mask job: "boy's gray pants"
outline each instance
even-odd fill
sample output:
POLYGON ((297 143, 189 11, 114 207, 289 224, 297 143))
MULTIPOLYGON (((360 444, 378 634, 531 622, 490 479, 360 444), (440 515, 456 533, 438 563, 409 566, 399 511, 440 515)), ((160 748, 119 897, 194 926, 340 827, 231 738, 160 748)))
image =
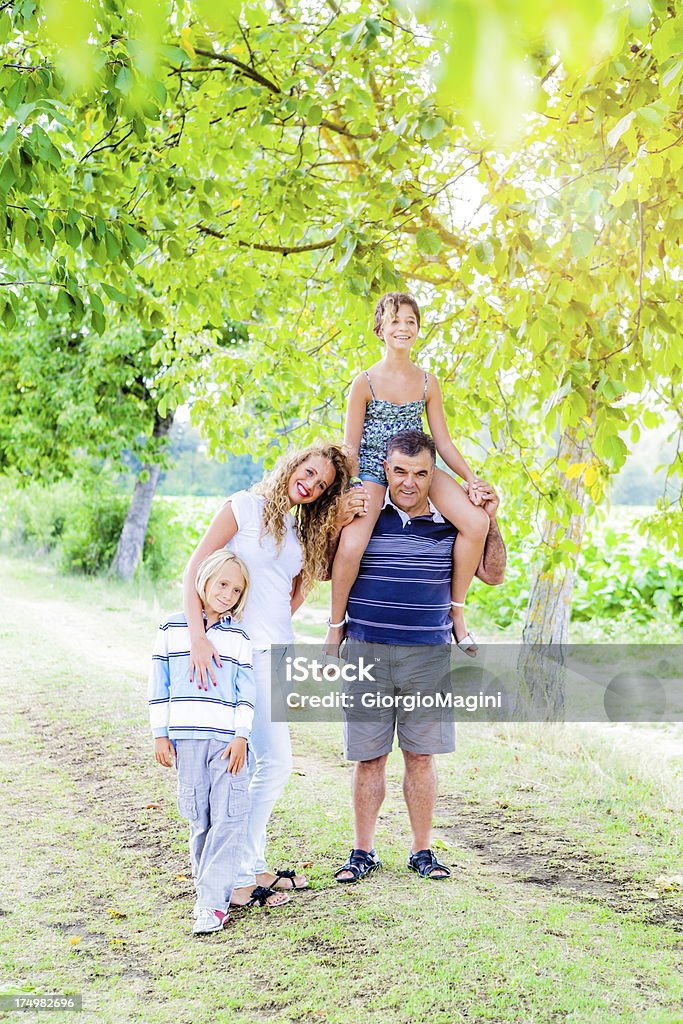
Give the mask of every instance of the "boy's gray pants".
POLYGON ((228 742, 211 739, 181 739, 176 742, 176 764, 178 771, 178 808, 180 815, 188 819, 190 830, 190 854, 197 895, 196 906, 227 911, 235 880, 243 856, 249 809, 248 774, 246 764, 236 777, 227 772, 228 759, 221 760, 220 756, 228 742))

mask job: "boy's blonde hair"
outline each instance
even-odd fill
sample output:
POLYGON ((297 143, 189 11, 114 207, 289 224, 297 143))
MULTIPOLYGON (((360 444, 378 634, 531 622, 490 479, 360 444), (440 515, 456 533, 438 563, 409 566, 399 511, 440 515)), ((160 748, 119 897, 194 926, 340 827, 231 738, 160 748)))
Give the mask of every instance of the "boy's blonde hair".
POLYGON ((243 561, 235 554, 227 549, 223 549, 215 552, 202 561, 198 568, 195 580, 195 588, 204 608, 206 603, 206 593, 212 580, 217 576, 226 564, 235 563, 240 570, 244 578, 245 584, 243 591, 237 603, 229 612, 232 619, 239 620, 243 613, 249 591, 249 576, 247 568, 243 561))

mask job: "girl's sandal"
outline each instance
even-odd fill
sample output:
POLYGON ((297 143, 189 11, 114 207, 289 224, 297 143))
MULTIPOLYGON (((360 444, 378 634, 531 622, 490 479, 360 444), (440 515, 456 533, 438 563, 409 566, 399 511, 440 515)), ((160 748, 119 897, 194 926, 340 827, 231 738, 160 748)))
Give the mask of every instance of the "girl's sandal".
MULTIPOLYGON (((478 647, 471 633, 467 632, 465 636, 458 640, 455 630, 455 623, 452 630, 457 647, 464 653, 471 658, 476 658, 478 651, 478 647)), ((451 601, 452 607, 460 608, 464 608, 465 604, 458 602, 451 601)))

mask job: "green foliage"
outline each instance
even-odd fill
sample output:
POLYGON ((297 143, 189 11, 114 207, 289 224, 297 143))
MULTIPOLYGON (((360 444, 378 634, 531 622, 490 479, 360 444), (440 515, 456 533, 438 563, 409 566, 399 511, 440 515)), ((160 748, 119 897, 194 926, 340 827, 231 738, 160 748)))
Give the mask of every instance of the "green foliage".
MULTIPOLYGON (((31 484, 20 487, 2 486, 2 537, 11 547, 21 546, 33 556, 51 555, 62 572, 93 575, 105 573, 111 564, 128 507, 128 498, 107 480, 100 481, 59 481, 52 485, 31 484)), ((153 503, 143 552, 142 571, 155 580, 179 579, 192 550, 203 534, 220 501, 188 499, 177 501, 160 498, 153 503)))
MULTIPOLYGON (((593 622, 605 629, 611 620, 622 618, 639 625, 658 622, 683 622, 683 558, 673 555, 667 544, 652 538, 642 538, 635 530, 635 515, 629 509, 629 515, 616 515, 617 525, 606 527, 598 525, 588 530, 582 545, 582 561, 577 572, 572 609, 572 621, 593 622)), ((507 539, 508 563, 505 585, 492 589, 479 583, 472 589, 471 600, 483 613, 484 621, 505 629, 523 618, 529 595, 529 565, 534 556, 532 542, 519 534, 507 539)))

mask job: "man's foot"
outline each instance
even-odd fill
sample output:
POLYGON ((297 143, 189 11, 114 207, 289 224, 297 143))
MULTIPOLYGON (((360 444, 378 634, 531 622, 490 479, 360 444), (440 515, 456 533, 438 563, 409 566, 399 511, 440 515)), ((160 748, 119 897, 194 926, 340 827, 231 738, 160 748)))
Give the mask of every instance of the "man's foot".
POLYGON ((478 647, 472 636, 468 631, 466 626, 462 609, 456 608, 451 608, 452 630, 457 646, 467 655, 472 658, 477 657, 478 647))
POLYGON ((340 883, 355 883, 373 872, 382 868, 382 863, 374 849, 367 851, 359 849, 353 849, 343 866, 334 873, 334 878, 340 883))
POLYGON ((436 857, 430 849, 424 849, 414 853, 411 851, 408 861, 408 868, 416 872, 423 878, 440 879, 449 877, 451 873, 449 869, 438 861, 436 857))
POLYGON ((240 907, 251 907, 258 906, 279 907, 290 901, 286 893, 276 891, 261 885, 253 885, 232 890, 231 906, 240 907))
POLYGON ((228 923, 230 916, 228 912, 204 907, 200 907, 195 910, 195 922, 193 928, 193 934, 204 934, 219 931, 228 923))
POLYGON ((257 883, 262 886, 270 888, 274 890, 297 890, 307 888, 309 884, 308 880, 305 876, 296 874, 294 870, 288 869, 286 870, 279 870, 274 873, 266 872, 260 873, 256 875, 257 883))

